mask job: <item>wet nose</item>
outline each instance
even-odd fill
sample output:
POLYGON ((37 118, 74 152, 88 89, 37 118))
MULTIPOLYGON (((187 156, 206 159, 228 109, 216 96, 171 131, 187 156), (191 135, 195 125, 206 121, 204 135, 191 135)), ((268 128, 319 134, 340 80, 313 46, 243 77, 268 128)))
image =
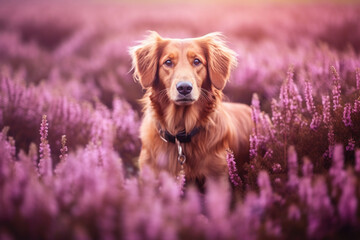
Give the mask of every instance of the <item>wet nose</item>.
POLYGON ((182 81, 178 83, 177 82, 176 87, 177 89, 180 94, 185 96, 185 95, 189 94, 192 90, 192 88, 193 88, 191 83, 189 82, 184 82, 182 81))

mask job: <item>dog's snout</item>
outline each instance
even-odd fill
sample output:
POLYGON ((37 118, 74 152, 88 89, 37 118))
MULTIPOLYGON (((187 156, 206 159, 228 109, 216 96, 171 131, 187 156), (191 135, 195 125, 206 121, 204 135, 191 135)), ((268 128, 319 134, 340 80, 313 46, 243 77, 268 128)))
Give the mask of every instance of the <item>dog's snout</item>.
POLYGON ((192 90, 193 88, 191 83, 189 82, 184 82, 182 81, 178 83, 177 82, 176 87, 177 89, 180 94, 185 96, 185 95, 189 94, 192 90))

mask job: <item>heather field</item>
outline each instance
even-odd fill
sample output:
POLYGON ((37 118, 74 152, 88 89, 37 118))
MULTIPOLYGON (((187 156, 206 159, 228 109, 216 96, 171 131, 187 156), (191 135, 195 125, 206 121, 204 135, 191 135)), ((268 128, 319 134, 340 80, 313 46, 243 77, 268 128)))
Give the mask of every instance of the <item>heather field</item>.
POLYGON ((38 2, 0 1, 0 239, 226 239, 360 239, 360 4, 298 3, 246 4, 226 3, 222 4, 186 3, 120 3, 116 1, 60 3, 60 1, 38 2), (145 37, 147 30, 154 30, 166 37, 196 37, 214 31, 223 32, 230 47, 238 53, 238 63, 225 90, 226 100, 246 103, 252 106, 252 117, 256 125, 250 138, 250 161, 244 164, 244 169, 236 169, 231 151, 223 154, 229 165, 229 181, 221 182, 208 179, 205 194, 164 172, 157 178, 149 168, 139 173, 137 163, 141 145, 138 135, 142 115, 139 101, 143 93, 139 84, 132 79, 131 60, 127 49, 145 37))

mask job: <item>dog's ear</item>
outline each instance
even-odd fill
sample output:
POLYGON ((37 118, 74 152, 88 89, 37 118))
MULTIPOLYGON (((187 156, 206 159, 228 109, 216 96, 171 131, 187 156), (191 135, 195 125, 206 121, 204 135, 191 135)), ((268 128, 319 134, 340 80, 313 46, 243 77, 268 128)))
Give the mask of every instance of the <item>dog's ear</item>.
POLYGON ((212 83, 217 89, 221 90, 225 87, 226 83, 230 76, 231 71, 237 64, 236 53, 227 47, 224 42, 222 34, 218 33, 210 33, 201 38, 204 42, 207 54, 208 70, 210 79, 212 83))
POLYGON ((140 44, 129 49, 129 52, 132 58, 132 67, 134 70, 134 78, 139 81, 143 88, 147 88, 151 86, 155 79, 158 65, 158 44, 162 39, 159 34, 151 30, 150 33, 146 39, 140 42, 140 44))

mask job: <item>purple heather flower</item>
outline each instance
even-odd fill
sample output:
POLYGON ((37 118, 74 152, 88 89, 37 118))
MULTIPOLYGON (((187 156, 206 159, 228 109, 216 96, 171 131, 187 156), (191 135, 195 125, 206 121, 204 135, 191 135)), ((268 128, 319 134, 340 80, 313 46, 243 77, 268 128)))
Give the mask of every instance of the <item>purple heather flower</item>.
POLYGON ((354 151, 355 147, 355 140, 353 138, 349 138, 348 141, 348 145, 346 147, 346 151, 354 151))
POLYGON ((260 201, 266 206, 272 202, 273 200, 272 195, 273 197, 273 194, 269 176, 267 172, 265 171, 260 171, 257 180, 260 191, 260 201))
POLYGON ((275 137, 275 130, 273 126, 272 127, 272 123, 268 114, 263 114, 261 120, 261 124, 269 135, 270 139, 274 139, 275 137))
POLYGON ((342 192, 338 205, 338 210, 340 217, 343 222, 348 222, 354 224, 356 223, 357 215, 357 211, 358 203, 356 195, 356 179, 351 172, 348 171, 346 178, 345 176, 345 181, 342 188, 342 192))
POLYGON ((281 171, 282 169, 281 165, 278 163, 274 163, 272 167, 272 171, 275 173, 277 173, 281 171))
MULTIPOLYGON (((272 149, 268 149, 265 154, 264 157, 265 160, 271 160, 273 157, 273 150, 272 149)), ((281 165, 279 164, 280 165, 280 169, 281 169, 281 165)))
POLYGON ((230 231, 230 227, 224 219, 227 219, 229 215, 229 210, 228 205, 230 202, 230 194, 228 181, 224 181, 224 179, 219 180, 221 181, 210 180, 207 183, 208 188, 207 189, 207 194, 205 200, 205 204, 208 214, 210 222, 208 223, 213 227, 208 228, 207 237, 215 239, 225 235, 230 231))
POLYGON ((350 103, 346 103, 344 108, 343 117, 343 121, 345 125, 345 126, 350 127, 352 126, 351 113, 351 109, 352 111, 351 105, 350 103))
POLYGON ((290 67, 288 70, 286 79, 285 80, 280 89, 280 100, 282 104, 282 107, 285 113, 285 120, 286 124, 289 124, 292 118, 297 107, 297 105, 294 99, 293 100, 294 94, 293 77, 294 73, 293 71, 293 67, 290 67))
POLYGON ((344 161, 343 146, 340 144, 336 144, 334 148, 334 152, 332 165, 330 171, 329 170, 331 176, 332 175, 336 175, 336 171, 341 170, 343 169, 344 165, 344 161), (332 168, 335 171, 334 174, 332 174, 332 168))
POLYGON ((334 66, 331 66, 331 70, 333 75, 333 84, 332 88, 333 100, 333 107, 334 111, 340 107, 341 96, 341 92, 340 79, 339 75, 334 66))
POLYGON ((317 130, 319 127, 321 123, 322 117, 318 112, 315 112, 313 115, 313 116, 312 120, 310 124, 310 128, 313 130, 317 130))
POLYGON ((282 106, 284 109, 288 109, 290 104, 289 95, 289 85, 288 81, 290 80, 286 79, 282 85, 280 89, 280 100, 282 104, 282 106))
POLYGON ((332 161, 332 165, 329 171, 331 178, 333 188, 332 189, 332 196, 335 197, 338 193, 338 192, 342 187, 344 183, 346 177, 346 173, 344 169, 344 158, 343 147, 341 144, 337 144, 334 148, 334 152, 332 161))
POLYGON ((298 173, 297 175, 298 170, 297 155, 296 151, 294 146, 290 146, 288 149, 288 181, 287 185, 291 188, 297 187, 299 182, 298 173))
POLYGON ((238 174, 238 173, 235 160, 234 157, 233 153, 230 149, 228 150, 227 151, 227 155, 226 157, 228 168, 230 180, 233 185, 236 186, 236 187, 241 185, 241 180, 238 174))
POLYGON ((310 160, 309 158, 305 157, 304 156, 303 163, 302 172, 304 177, 308 177, 311 178, 313 173, 313 165, 310 160))
POLYGON ((300 220, 301 216, 301 212, 298 206, 294 204, 291 204, 288 209, 288 219, 293 220, 300 220))
POLYGON ((307 110, 311 113, 313 113, 315 111, 315 107, 312 94, 312 86, 309 80, 305 80, 305 99, 307 110))
POLYGON ((273 221, 274 220, 268 219, 265 223, 265 227, 267 235, 276 238, 281 238, 281 235, 282 229, 280 224, 273 221))
POLYGON ((323 113, 323 120, 325 124, 329 124, 330 122, 331 117, 330 112, 330 99, 328 95, 324 96, 322 96, 323 113))
POLYGON ((257 156, 257 152, 259 141, 259 140, 257 136, 254 132, 254 129, 253 132, 250 136, 250 158, 252 159, 256 157, 257 156))
POLYGON ((50 147, 47 140, 48 132, 48 127, 47 116, 43 114, 42 121, 40 127, 40 146, 39 148, 40 158, 38 166, 39 175, 42 176, 51 176, 52 174, 52 165, 51 152, 50 147))
POLYGON ((327 187, 326 183, 324 178, 320 177, 315 181, 314 187, 312 187, 310 196, 307 200, 308 212, 308 226, 307 233, 311 237, 319 238, 326 232, 333 222, 333 215, 334 211, 328 194, 327 187))
POLYGON ((332 125, 330 125, 328 129, 328 144, 329 144, 327 152, 329 158, 332 158, 334 149, 335 141, 334 130, 332 125))
POLYGON ((355 171, 359 173, 360 171, 360 149, 356 149, 355 154, 355 171))
POLYGON ((284 124, 284 120, 280 111, 279 110, 278 104, 276 100, 274 99, 273 98, 271 103, 272 115, 272 122, 273 122, 275 127, 280 128, 278 129, 283 130, 285 125, 284 124))
POLYGON ((360 100, 356 99, 354 102, 354 106, 352 110, 354 114, 355 113, 360 113, 360 100))
POLYGON ((280 178, 275 178, 274 182, 279 185, 280 185, 282 181, 281 180, 280 178))

